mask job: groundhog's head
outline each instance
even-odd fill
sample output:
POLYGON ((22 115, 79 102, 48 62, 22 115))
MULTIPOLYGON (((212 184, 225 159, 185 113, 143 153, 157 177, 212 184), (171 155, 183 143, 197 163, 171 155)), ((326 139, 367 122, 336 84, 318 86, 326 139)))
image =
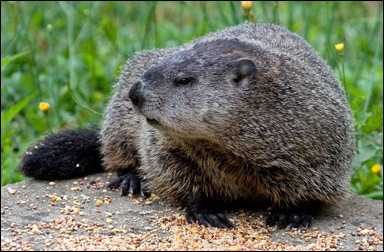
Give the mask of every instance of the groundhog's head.
POLYGON ((204 138, 217 137, 217 132, 224 132, 228 127, 241 122, 239 120, 243 111, 251 109, 248 102, 248 94, 253 92, 258 73, 258 62, 253 58, 258 53, 248 50, 255 50, 255 46, 249 46, 236 40, 218 40, 197 44, 192 48, 170 56, 157 65, 151 68, 133 84, 129 92, 129 97, 137 111, 144 116, 149 124, 162 131, 182 137, 195 138, 204 138))

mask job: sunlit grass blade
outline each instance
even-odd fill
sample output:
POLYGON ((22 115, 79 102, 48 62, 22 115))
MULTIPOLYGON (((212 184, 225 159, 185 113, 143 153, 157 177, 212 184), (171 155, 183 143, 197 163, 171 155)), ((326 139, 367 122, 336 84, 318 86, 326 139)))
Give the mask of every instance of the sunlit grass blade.
POLYGON ((1 59, 1 65, 2 67, 7 65, 8 64, 21 58, 27 55, 30 52, 21 52, 23 53, 19 53, 15 55, 7 56, 1 59))
POLYGON ((3 130, 16 115, 29 103, 32 98, 36 96, 36 93, 33 93, 21 101, 16 104, 12 105, 7 111, 1 113, 1 131, 3 131, 3 130))
MULTIPOLYGON (((369 37, 368 44, 369 45, 371 45, 374 38, 378 31, 378 29, 380 25, 381 22, 382 24, 382 2, 381 5, 378 9, 377 11, 375 25, 369 37)), ((352 86, 355 86, 358 80, 360 80, 360 76, 364 65, 366 62, 367 57, 370 50, 369 51, 369 47, 367 47, 364 53, 364 55, 361 59, 358 67, 353 78, 354 81, 353 82, 352 86)))
POLYGON ((376 48, 375 53, 375 54, 372 66, 371 74, 370 78, 369 89, 366 101, 365 102, 363 111, 366 112, 368 111, 371 101, 372 94, 375 83, 375 73, 377 69, 378 61, 380 57, 380 51, 382 50, 383 44, 382 45, 383 39, 383 22, 381 22, 379 30, 379 37, 376 48))

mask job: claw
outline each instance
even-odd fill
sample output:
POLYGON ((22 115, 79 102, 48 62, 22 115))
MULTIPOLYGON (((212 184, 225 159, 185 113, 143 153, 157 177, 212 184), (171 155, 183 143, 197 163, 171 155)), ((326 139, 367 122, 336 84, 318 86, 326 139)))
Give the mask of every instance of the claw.
POLYGON ((140 178, 137 176, 131 176, 130 180, 129 193, 136 195, 139 194, 140 190, 140 178))
POLYGON ((206 216, 200 213, 196 215, 197 220, 200 225, 203 225, 207 227, 211 227, 212 225, 206 220, 206 216))
POLYGON ((186 214, 186 218, 189 224, 190 223, 195 223, 196 221, 196 217, 192 214, 188 212, 186 214))
POLYGON ((312 222, 313 219, 311 215, 307 215, 303 217, 302 223, 304 227, 305 228, 311 227, 309 226, 313 223, 312 222))
POLYGON ((141 196, 145 197, 143 198, 148 198, 150 197, 150 193, 146 186, 146 182, 145 180, 141 180, 140 183, 140 192, 141 196))
POLYGON ((120 185, 124 178, 122 177, 124 176, 120 176, 116 178, 110 182, 107 186, 107 188, 111 189, 115 189, 119 188, 120 185))
POLYGON ((123 196, 127 195, 128 193, 129 188, 130 180, 129 178, 124 178, 121 183, 120 188, 120 195, 123 196))

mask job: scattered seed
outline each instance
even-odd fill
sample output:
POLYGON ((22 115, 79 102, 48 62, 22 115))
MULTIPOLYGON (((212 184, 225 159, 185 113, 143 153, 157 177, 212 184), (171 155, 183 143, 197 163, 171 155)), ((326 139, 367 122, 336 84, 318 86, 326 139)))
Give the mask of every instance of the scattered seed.
POLYGON ((8 191, 10 194, 15 194, 16 192, 16 190, 10 187, 9 186, 8 191))

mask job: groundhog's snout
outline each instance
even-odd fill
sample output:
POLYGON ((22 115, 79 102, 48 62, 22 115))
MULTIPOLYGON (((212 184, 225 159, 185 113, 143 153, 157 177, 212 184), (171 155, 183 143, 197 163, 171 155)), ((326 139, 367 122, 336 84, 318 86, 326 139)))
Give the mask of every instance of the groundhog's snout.
POLYGON ((141 93, 142 85, 141 81, 136 81, 132 86, 130 89, 129 93, 129 97, 132 102, 134 106, 138 106, 142 104, 143 100, 143 97, 141 93))

